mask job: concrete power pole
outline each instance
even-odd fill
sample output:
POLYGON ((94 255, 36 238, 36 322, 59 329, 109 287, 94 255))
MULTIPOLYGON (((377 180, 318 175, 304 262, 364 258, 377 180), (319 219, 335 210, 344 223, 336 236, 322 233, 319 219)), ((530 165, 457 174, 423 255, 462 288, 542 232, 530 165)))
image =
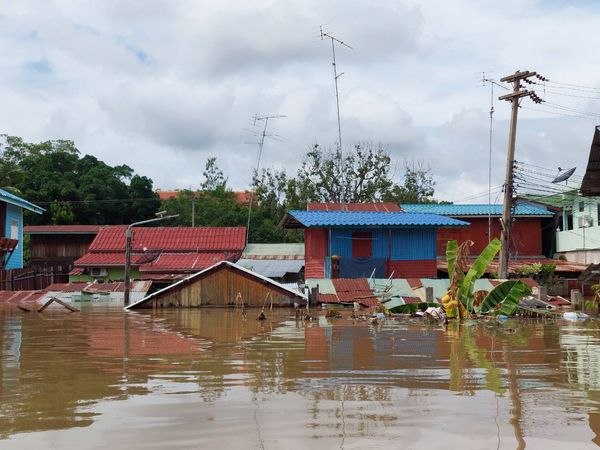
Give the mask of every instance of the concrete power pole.
POLYGON ((504 186, 504 194, 503 211, 501 227, 501 238, 502 246, 500 251, 499 272, 499 277, 503 279, 507 279, 509 275, 508 266, 511 236, 513 197, 513 176, 515 149, 517 123, 519 103, 519 99, 523 97, 529 97, 535 102, 540 104, 542 100, 533 91, 522 89, 521 81, 533 77, 537 76, 536 72, 526 71, 518 71, 513 74, 502 78, 500 82, 508 82, 513 84, 513 92, 498 98, 502 100, 510 101, 512 105, 508 147, 508 152, 505 181, 504 186))

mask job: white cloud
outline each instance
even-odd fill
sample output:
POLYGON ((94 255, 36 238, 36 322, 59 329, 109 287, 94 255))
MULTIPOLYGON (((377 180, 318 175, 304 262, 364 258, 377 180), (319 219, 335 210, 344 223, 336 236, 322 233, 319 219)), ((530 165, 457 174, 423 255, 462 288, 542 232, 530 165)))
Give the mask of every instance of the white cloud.
MULTIPOLYGON (((555 2, 510 0, 501 2, 388 0, 375 3, 361 0, 327 2, 282 0, 198 2, 130 1, 10 1, 0 11, 0 131, 34 141, 57 138, 74 139, 81 150, 114 164, 126 164, 154 179, 158 188, 197 186, 204 159, 214 154, 236 188, 246 188, 256 159, 256 147, 244 143, 257 139, 245 130, 254 114, 286 114, 287 118, 272 121, 269 128, 286 139, 266 142, 263 164, 295 170, 310 143, 333 144, 337 137, 330 46, 318 39, 318 24, 325 23, 325 28, 354 47, 337 49, 340 91, 344 143, 369 140, 386 145, 400 164, 403 158, 417 158, 429 164, 437 178, 439 196, 456 200, 487 190, 489 89, 478 84, 478 71, 491 71, 495 79, 519 69, 533 69, 555 80, 597 86, 600 55, 595 50, 600 42, 596 30, 600 12, 594 4, 564 7, 555 2)), ((523 109, 520 113, 517 158, 548 167, 585 165, 594 122, 523 109)), ((492 185, 500 184, 503 177, 509 104, 496 101, 492 185)), ((598 111, 598 101, 570 96, 579 91, 551 89, 544 93, 551 102, 591 111, 598 111)))

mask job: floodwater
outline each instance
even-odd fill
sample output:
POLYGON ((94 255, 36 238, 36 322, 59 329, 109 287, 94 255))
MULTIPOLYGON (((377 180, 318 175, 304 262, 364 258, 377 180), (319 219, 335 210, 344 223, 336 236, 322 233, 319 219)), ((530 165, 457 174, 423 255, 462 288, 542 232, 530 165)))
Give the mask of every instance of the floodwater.
POLYGON ((285 309, 269 311, 265 322, 254 321, 255 311, 250 311, 245 321, 240 311, 217 309, 187 309, 124 313, 119 309, 98 307, 71 314, 61 310, 49 310, 41 314, 0 309, 0 331, 2 350, 0 418, 0 449, 166 448, 259 449, 384 448, 513 449, 517 448, 582 449, 600 446, 600 326, 598 322, 570 323, 556 321, 452 324, 446 329, 413 321, 386 320, 377 325, 348 319, 318 320, 308 323, 296 322, 292 311, 285 309))

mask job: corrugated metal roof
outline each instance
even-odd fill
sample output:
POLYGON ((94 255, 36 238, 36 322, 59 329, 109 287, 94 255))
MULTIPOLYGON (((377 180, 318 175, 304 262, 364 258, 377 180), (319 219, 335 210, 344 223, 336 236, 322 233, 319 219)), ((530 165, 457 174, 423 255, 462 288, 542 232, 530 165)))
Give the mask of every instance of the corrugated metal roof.
MULTIPOLYGON (((421 213, 432 213, 447 216, 465 217, 472 216, 487 216, 490 214, 494 216, 501 216, 503 211, 503 204, 497 204, 489 205, 487 204, 402 204, 401 206, 406 212, 421 213)), ((519 216, 551 217, 554 213, 542 206, 538 206, 528 203, 518 203, 515 208, 514 215, 519 216)))
POLYGON ((391 202, 365 203, 326 203, 310 202, 307 206, 307 210, 312 211, 355 211, 386 212, 400 212, 402 211, 398 204, 391 202))
POLYGON ((304 243, 253 243, 246 246, 242 254, 242 259, 299 259, 303 260, 305 252, 304 243))
POLYGON ((305 280, 305 283, 310 290, 314 288, 319 287, 319 292, 326 294, 335 294, 336 290, 331 279, 323 279, 311 278, 305 280))
POLYGON ((98 225, 40 225, 38 226, 26 226, 22 229, 24 234, 97 234, 102 226, 98 225))
POLYGON ((427 213, 385 212, 361 212, 339 211, 289 211, 287 215, 291 216, 305 227, 344 226, 395 226, 399 227, 406 226, 432 226, 437 227, 460 226, 467 226, 469 223, 440 215, 427 213))
POLYGON ((287 273, 297 273, 301 271, 304 266, 304 260, 290 259, 292 260, 280 259, 247 259, 243 258, 237 261, 237 264, 248 269, 270 278, 281 278, 287 273))
POLYGON ((23 208, 31 211, 35 213, 41 214, 46 210, 40 207, 17 196, 3 189, 0 189, 0 200, 23 208))
MULTIPOLYGON (((587 267, 587 265, 583 265, 566 261, 556 259, 540 258, 520 258, 518 259, 513 259, 509 260, 509 272, 514 273, 519 268, 526 265, 530 265, 535 263, 546 264, 554 264, 556 267, 555 272, 576 273, 583 272, 587 267)), ((486 269, 486 273, 494 273, 498 272, 498 260, 496 259, 490 263, 486 269)), ((447 263, 445 259, 437 259, 437 268, 438 270, 447 272, 447 263)), ((467 262, 467 267, 475 261, 475 258, 470 258, 467 262)))
MULTIPOLYGON (((124 282, 97 283, 85 282, 74 282, 70 283, 56 283, 52 284, 45 289, 46 292, 79 292, 83 291, 94 292, 124 292, 124 282)), ((147 292, 151 286, 151 281, 132 281, 131 286, 131 291, 140 292, 147 292)))
MULTIPOLYGON (((78 267, 98 267, 121 266, 125 266, 125 253, 110 252, 112 253, 88 253, 75 261, 74 265, 78 267)), ((149 258, 154 258, 156 255, 151 256, 142 254, 132 254, 131 261, 131 265, 138 265, 143 262, 147 262, 149 258)))
MULTIPOLYGON (((190 252, 197 251, 243 251, 245 245, 246 227, 135 227, 133 231, 133 237, 132 250, 137 251, 147 250, 174 251, 186 251, 190 252)), ((125 226, 111 226, 102 228, 92 243, 89 250, 99 252, 106 252, 125 251, 125 226)))
POLYGON ((221 252, 217 253, 195 253, 161 253, 157 258, 150 262, 143 264, 139 267, 140 272, 179 272, 183 271, 190 272, 195 272, 204 269, 217 263, 223 260, 231 259, 232 255, 221 252))

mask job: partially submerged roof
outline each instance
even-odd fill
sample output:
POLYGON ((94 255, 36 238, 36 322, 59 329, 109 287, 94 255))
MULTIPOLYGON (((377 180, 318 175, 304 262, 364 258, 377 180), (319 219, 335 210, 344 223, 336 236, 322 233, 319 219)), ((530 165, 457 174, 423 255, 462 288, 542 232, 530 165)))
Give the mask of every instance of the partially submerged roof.
POLYGON ((25 226, 23 229, 23 233, 27 235, 42 234, 82 234, 97 235, 102 225, 38 225, 36 226, 25 226))
POLYGON ((304 259, 248 259, 243 258, 237 261, 238 266, 239 265, 269 278, 282 278, 288 273, 298 274, 303 269, 304 265, 304 259))
POLYGON ((304 243, 253 243, 246 246, 242 254, 242 259, 304 259, 305 250, 304 247, 304 243))
POLYGON ((312 211, 352 211, 375 212, 398 212, 402 211, 398 204, 391 202, 357 203, 326 203, 310 202, 307 206, 307 210, 312 211))
POLYGON ((0 189, 0 201, 15 205, 33 212, 38 214, 42 214, 46 209, 40 207, 17 196, 3 189, 0 189))
MULTIPOLYGON (((246 227, 134 227, 133 232, 133 240, 132 247, 133 251, 189 251, 242 251, 245 245, 246 227)), ((102 228, 88 250, 94 252, 106 252, 125 251, 125 234, 126 228, 122 226, 111 226, 102 228)))
POLYGON ((390 227, 412 227, 416 226, 445 227, 465 226, 470 225, 466 222, 436 214, 424 213, 396 212, 366 212, 344 211, 289 211, 282 221, 282 225, 287 228, 332 227, 340 226, 351 227, 355 226, 368 227, 377 227, 381 226, 390 227))
POLYGON ((600 127, 595 127, 593 140, 591 145, 587 168, 580 189, 583 196, 600 196, 600 127))
MULTIPOLYGON (((490 205, 486 204, 401 204, 402 208, 407 212, 433 213, 453 217, 473 217, 477 216, 488 217, 488 215, 501 217, 503 210, 503 204, 494 204, 490 205)), ((517 203, 514 210, 513 216, 530 217, 551 217, 554 213, 543 206, 535 205, 528 203, 517 203)))
MULTIPOLYGON (((215 253, 163 253, 150 262, 144 263, 139 268, 140 272, 169 273, 185 271, 186 272, 196 272, 211 266, 223 260, 228 259, 228 255, 221 252, 215 253)), ((229 259, 233 256, 229 254, 229 259)))
POLYGON ((222 269, 229 268, 249 276, 265 285, 272 287, 276 289, 285 291, 292 296, 305 301, 307 300, 307 296, 297 290, 288 288, 284 285, 229 261, 222 261, 173 284, 153 293, 140 300, 125 307, 125 310, 133 309, 147 302, 157 298, 173 290, 179 289, 197 281, 214 272, 222 269))

